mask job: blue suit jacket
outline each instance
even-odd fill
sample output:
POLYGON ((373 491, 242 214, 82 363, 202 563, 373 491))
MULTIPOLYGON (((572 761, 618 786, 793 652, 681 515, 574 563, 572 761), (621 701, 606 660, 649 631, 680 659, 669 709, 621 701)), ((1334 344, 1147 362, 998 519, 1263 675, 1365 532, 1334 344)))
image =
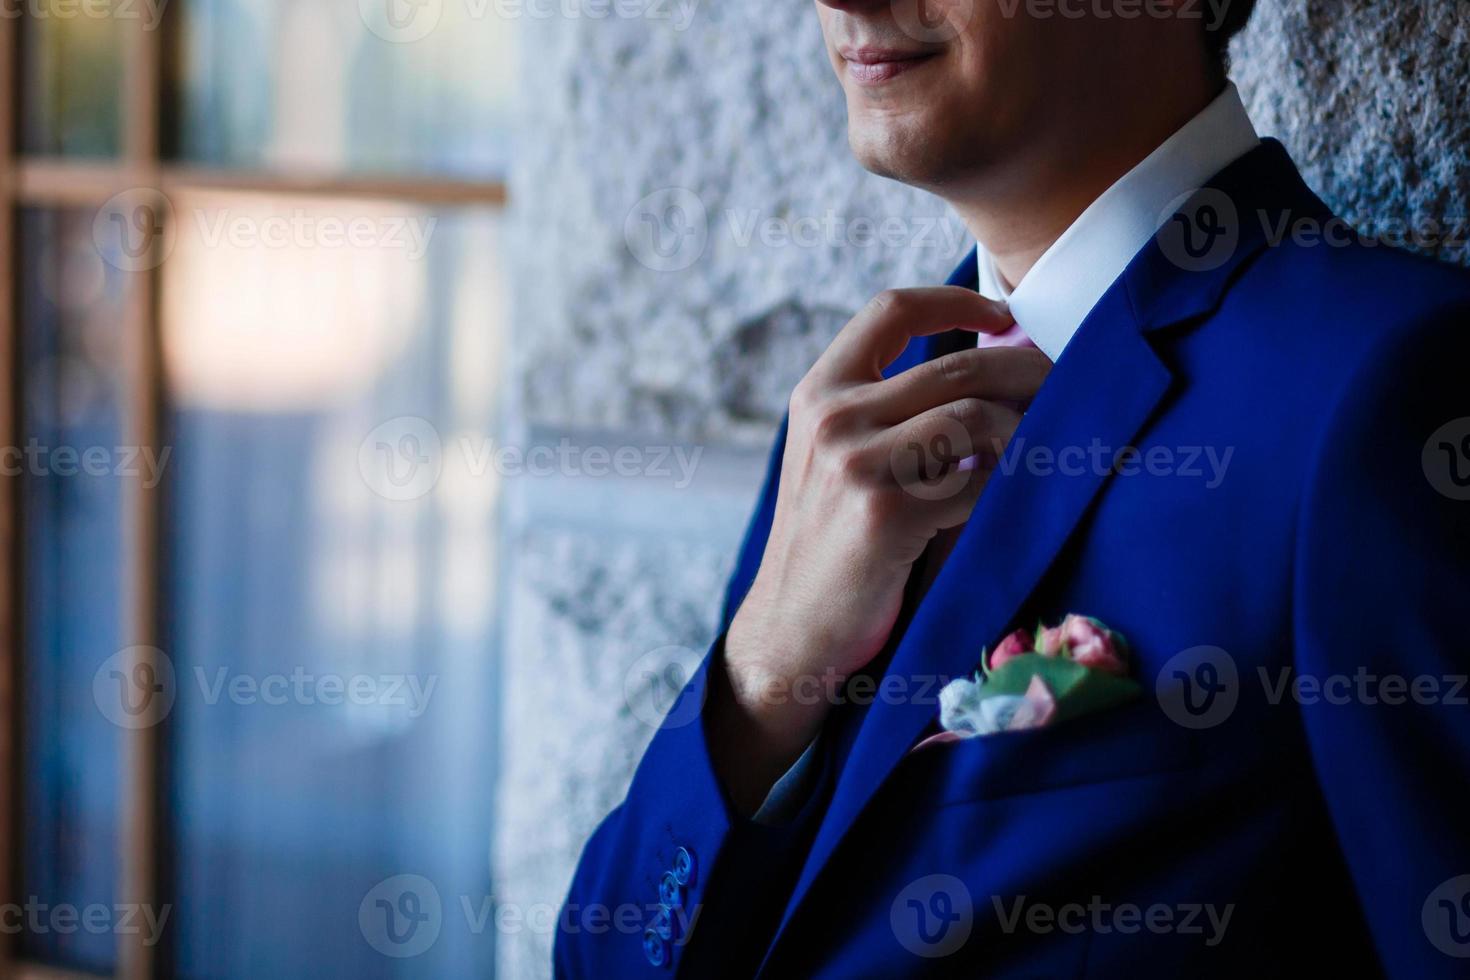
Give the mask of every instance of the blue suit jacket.
MULTIPOLYGON (((554 963, 559 976, 875 976, 1229 976, 1341 971, 1415 977, 1466 975, 1469 939, 1470 823, 1456 797, 1470 784, 1470 708, 1466 708, 1470 525, 1470 428, 1430 435, 1470 413, 1470 280, 1463 272, 1360 241, 1327 244, 1293 233, 1330 218, 1278 144, 1270 141, 1228 169, 1130 264, 1068 345, 1013 439, 1013 469, 996 473, 932 589, 905 617, 880 662, 890 694, 852 700, 833 711, 822 746, 823 786, 788 827, 759 827, 734 815, 712 767, 699 714, 708 660, 645 753, 627 797, 586 845, 560 924, 554 963), (973 671, 982 649, 1010 631, 1071 612, 1096 616, 1130 637, 1146 698, 1049 729, 982 738, 906 754, 936 717, 935 686, 973 671)), ((773 510, 784 431, 727 596, 726 624, 758 568, 773 510)), ((915 341, 893 370, 905 370, 954 344, 946 337, 915 341)), ((950 281, 974 283, 973 255, 950 281)))

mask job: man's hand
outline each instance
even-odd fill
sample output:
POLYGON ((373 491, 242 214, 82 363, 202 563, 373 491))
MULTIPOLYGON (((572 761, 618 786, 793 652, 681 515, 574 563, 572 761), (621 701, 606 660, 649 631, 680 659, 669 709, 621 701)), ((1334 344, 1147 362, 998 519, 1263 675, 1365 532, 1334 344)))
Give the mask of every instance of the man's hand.
POLYGON ((724 683, 712 692, 712 751, 738 809, 751 813, 817 732, 829 706, 828 693, 880 653, 894 627, 911 569, 937 532, 964 524, 1021 417, 1014 404, 1032 399, 1052 365, 1041 351, 1028 348, 969 349, 952 353, 885 380, 881 371, 901 354, 911 338, 957 328, 1001 334, 1014 322, 1004 307, 959 286, 885 291, 849 322, 793 392, 776 508, 761 567, 727 634, 724 683))

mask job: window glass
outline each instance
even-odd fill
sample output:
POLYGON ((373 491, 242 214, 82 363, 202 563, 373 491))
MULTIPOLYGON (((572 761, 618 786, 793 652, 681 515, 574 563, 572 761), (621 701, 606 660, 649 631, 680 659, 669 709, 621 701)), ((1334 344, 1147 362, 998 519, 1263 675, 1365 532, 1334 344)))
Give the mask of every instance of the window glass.
POLYGON ((6 479, 18 474, 21 486, 25 644, 23 690, 24 720, 22 887, 29 909, 20 935, 23 954, 47 962, 109 972, 114 959, 113 908, 118 861, 121 737, 130 722, 128 694, 114 675, 118 652, 127 645, 120 631, 123 487, 129 470, 142 462, 123 445, 119 348, 128 277, 94 245, 91 213, 27 210, 20 215, 21 368, 23 373, 22 442, 5 458, 6 479), (94 905, 105 906, 107 927, 95 915, 87 928, 81 915, 94 905))
POLYGON ((511 27, 494 3, 450 3, 401 0, 195 0, 181 10, 179 154, 186 160, 240 168, 387 173, 419 172, 491 179, 503 175, 508 147, 512 62, 511 27))
POLYGON ((25 0, 22 28, 22 83, 20 148, 25 152, 40 155, 115 156, 120 148, 120 98, 122 69, 120 25, 127 14, 141 26, 150 23, 149 6, 141 2, 119 7, 121 0, 97 0, 85 3, 74 0, 25 0))
POLYGON ((479 451, 494 419, 501 331, 497 220, 489 213, 436 214, 407 205, 210 194, 173 200, 177 236, 162 267, 165 356, 174 411, 169 654, 178 678, 172 761, 180 972, 189 977, 489 975, 493 962, 493 929, 480 913, 489 893, 488 840, 495 734, 495 474, 479 451))

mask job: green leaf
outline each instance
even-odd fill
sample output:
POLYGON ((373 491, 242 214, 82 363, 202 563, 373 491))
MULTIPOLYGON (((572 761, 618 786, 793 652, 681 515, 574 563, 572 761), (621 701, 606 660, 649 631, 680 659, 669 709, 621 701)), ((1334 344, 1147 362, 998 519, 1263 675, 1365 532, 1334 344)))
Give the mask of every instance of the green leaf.
POLYGON ((1028 653, 1009 660, 998 669, 991 672, 978 699, 1005 695, 1024 696, 1033 676, 1040 676, 1052 693, 1057 703, 1056 723, 1068 720, 1131 701, 1142 694, 1142 687, 1133 680, 1090 668, 1064 657, 1028 653))

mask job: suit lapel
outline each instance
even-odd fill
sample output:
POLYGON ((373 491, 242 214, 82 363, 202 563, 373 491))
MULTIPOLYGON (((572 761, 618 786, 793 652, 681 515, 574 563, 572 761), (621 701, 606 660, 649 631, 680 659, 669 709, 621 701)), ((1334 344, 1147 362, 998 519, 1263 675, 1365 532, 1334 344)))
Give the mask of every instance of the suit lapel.
POLYGON ((1087 465, 1075 476, 1043 476, 1041 467, 1028 467, 1015 451, 1044 446, 1055 452, 1075 445, 1085 452, 1094 440, 1114 449, 1129 445, 1169 388, 1171 376, 1139 332, 1124 289, 1115 287, 1092 314, 1063 354, 1008 447, 1003 470, 995 474, 937 578, 916 611, 894 653, 886 676, 903 678, 905 698, 877 698, 858 723, 857 733, 787 910, 788 919, 864 806, 937 714, 937 692, 947 680, 974 672, 984 646, 996 643, 1106 481, 1106 475, 1087 465))
MULTIPOLYGON (((1145 336, 1151 331, 1207 316, 1216 308, 1238 269, 1266 245, 1266 235, 1247 211, 1266 202, 1258 188, 1273 190, 1271 204, 1303 210, 1316 209, 1280 144, 1270 141, 1229 169, 1210 186, 1227 194, 1236 205, 1238 241, 1225 261, 1212 268, 1189 271, 1170 259, 1157 239, 1144 249, 1083 322, 1029 410, 949 558, 894 648, 887 675, 904 679, 907 698, 878 698, 862 717, 850 720, 857 727, 827 810, 785 912, 777 939, 858 815, 937 714, 937 691, 948 679, 973 673, 983 648, 998 642, 1111 477, 1112 454, 1132 444, 1170 390, 1174 379, 1145 336), (1047 465, 1026 465, 1030 450, 1050 451, 1047 465), (1074 462, 1063 475, 1056 459, 1064 450, 1074 462), (1104 449, 1103 465, 1095 464, 1094 445, 1104 449)), ((1217 225, 1218 197, 1203 197, 1185 204, 1178 213, 1207 226, 1217 225), (1202 219, 1193 209, 1217 208, 1202 219)), ((904 361, 928 359, 954 347, 954 338, 941 334, 904 361)), ((975 288, 973 253, 949 281, 975 288)))

